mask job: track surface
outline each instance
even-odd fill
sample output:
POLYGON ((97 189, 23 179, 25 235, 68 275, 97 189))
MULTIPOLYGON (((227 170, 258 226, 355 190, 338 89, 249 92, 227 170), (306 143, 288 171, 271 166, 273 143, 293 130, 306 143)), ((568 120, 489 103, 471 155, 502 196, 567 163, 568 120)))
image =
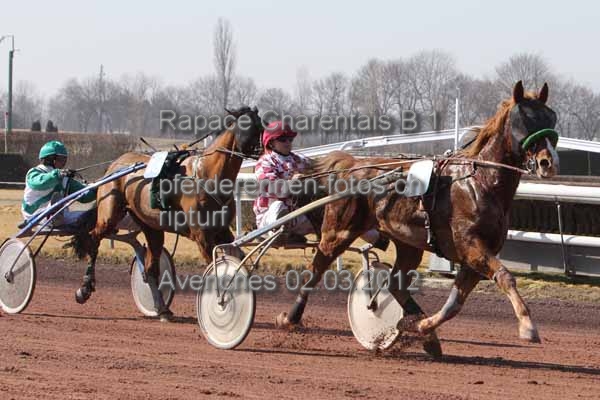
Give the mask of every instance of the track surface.
MULTIPOLYGON (((523 343, 517 339, 517 325, 508 300, 501 295, 473 294, 461 314, 438 330, 445 354, 441 361, 434 361, 423 352, 418 342, 411 342, 382 354, 374 354, 362 349, 352 336, 346 316, 346 299, 343 293, 319 292, 311 297, 305 317, 306 328, 296 334, 277 331, 272 323, 277 313, 288 310, 294 296, 288 292, 258 295, 256 320, 250 335, 236 351, 220 351, 213 348, 201 337, 195 318, 193 294, 177 294, 172 308, 179 322, 167 324, 139 316, 130 294, 126 269, 122 266, 100 265, 98 269, 98 290, 84 307, 75 303, 74 294, 84 266, 68 267, 74 262, 39 259, 38 282, 33 301, 23 315, 0 315, 0 398, 89 399, 115 399, 280 398, 461 399, 530 398, 551 399, 600 398, 600 309, 599 305, 542 300, 528 302, 544 342, 538 345, 523 343)), ((444 303, 447 290, 423 289, 416 299, 430 314, 444 303)))

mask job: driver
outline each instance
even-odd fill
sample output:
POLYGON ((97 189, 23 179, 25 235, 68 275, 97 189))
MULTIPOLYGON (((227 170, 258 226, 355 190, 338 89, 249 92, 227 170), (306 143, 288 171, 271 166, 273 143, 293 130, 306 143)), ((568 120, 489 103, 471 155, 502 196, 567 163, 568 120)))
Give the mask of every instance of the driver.
MULTIPOLYGON (((301 173, 310 166, 311 160, 303 155, 292 151, 292 143, 297 133, 281 121, 273 121, 264 130, 262 140, 265 151, 258 161, 255 167, 255 174, 258 181, 268 180, 272 181, 292 179, 294 175, 301 173)), ((253 209, 256 215, 257 228, 261 228, 269 225, 293 210, 293 203, 291 194, 280 192, 276 184, 275 193, 260 193, 254 204, 253 209)), ((306 243, 305 235, 315 231, 309 219, 304 215, 300 215, 292 220, 286 227, 287 241, 297 243, 306 243)), ((363 240, 373 244, 377 248, 385 250, 390 241, 380 235, 376 229, 372 229, 361 236, 363 240)))
MULTIPOLYGON (((82 183, 72 178, 76 171, 65 169, 68 153, 64 144, 57 140, 53 140, 44 144, 41 148, 39 154, 40 164, 27 172, 25 190, 21 208, 23 217, 28 220, 34 215, 53 205, 58 200, 85 187, 82 183)), ((85 211, 71 211, 67 208, 53 220, 53 225, 73 225, 85 211)), ((78 202, 87 203, 96 200, 96 190, 93 189, 79 199, 78 202)))

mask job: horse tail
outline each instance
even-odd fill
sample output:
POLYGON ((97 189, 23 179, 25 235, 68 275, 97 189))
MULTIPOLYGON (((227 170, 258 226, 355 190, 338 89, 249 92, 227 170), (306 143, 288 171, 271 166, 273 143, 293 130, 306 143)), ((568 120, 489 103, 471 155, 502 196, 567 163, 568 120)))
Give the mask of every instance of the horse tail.
POLYGON ((86 256, 91 254, 92 247, 93 243, 92 238, 89 232, 83 232, 76 235, 74 235, 71 240, 64 245, 63 248, 72 248, 74 253, 80 261, 86 257, 86 256))
POLYGON ((97 219, 97 208, 93 208, 85 212, 78 220, 75 225, 77 232, 62 248, 72 248, 74 253, 80 260, 85 258, 88 255, 93 255, 95 248, 94 241, 91 235, 91 230, 95 227, 97 219))

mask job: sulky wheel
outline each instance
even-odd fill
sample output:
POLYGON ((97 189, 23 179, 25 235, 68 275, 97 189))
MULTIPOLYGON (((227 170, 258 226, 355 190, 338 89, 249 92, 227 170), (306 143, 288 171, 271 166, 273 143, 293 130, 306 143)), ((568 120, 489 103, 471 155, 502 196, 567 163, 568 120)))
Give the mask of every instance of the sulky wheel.
POLYGON ((0 248, 0 305, 3 311, 10 314, 14 314, 19 313, 25 309, 32 298, 35 287, 36 277, 36 272, 35 263, 29 248, 18 239, 8 239, 0 248))
POLYGON ((403 317, 403 310, 401 306, 387 289, 389 285, 390 273, 390 268, 384 263, 372 262, 368 274, 362 270, 356 275, 353 286, 348 295, 348 312, 349 320, 354 336, 362 346, 369 350, 384 350, 392 346, 401 333, 397 328, 397 324, 403 317))
POLYGON ((216 260, 215 264, 211 264, 204 275, 202 288, 198 291, 196 303, 198 323, 203 335, 211 345, 220 349, 232 349, 241 344, 248 334, 254 321, 256 299, 254 291, 248 287, 249 274, 246 268, 240 265, 240 260, 231 256, 222 256, 216 260), (232 284, 228 285, 232 278, 235 278, 232 284))
MULTIPOLYGON (((155 309, 151 290, 149 285, 144 282, 140 267, 145 264, 142 258, 140 265, 136 261, 138 256, 134 256, 131 265, 131 287, 134 301, 140 312, 146 316, 150 317, 154 317, 158 315, 155 309)), ((162 253, 160 259, 160 273, 158 282, 159 286, 163 282, 176 283, 176 274, 174 264, 172 258, 167 250, 163 247, 162 253), (171 274, 169 277, 164 276, 165 272, 171 274)), ((161 289, 163 299, 167 308, 169 307, 173 299, 175 291, 173 290, 173 286, 169 284, 164 284, 161 289)), ((147 249, 144 247, 141 251, 144 258, 147 250, 147 249)))

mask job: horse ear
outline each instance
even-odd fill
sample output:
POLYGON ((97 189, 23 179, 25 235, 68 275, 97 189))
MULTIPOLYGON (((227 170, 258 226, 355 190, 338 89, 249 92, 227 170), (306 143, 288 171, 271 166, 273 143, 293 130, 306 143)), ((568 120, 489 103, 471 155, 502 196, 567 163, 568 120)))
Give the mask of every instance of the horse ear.
POLYGON ((227 113, 228 114, 233 115, 232 111, 228 110, 230 109, 225 108, 224 109, 227 113))
POLYGON ((227 114, 232 115, 235 119, 239 118, 242 114, 243 113, 237 110, 232 111, 226 108, 224 108, 227 113, 227 114))
POLYGON ((521 80, 516 83, 516 84, 513 89, 513 99, 516 104, 520 103, 524 98, 524 90, 523 85, 521 80))
POLYGON ((548 91, 549 93, 548 85, 549 84, 545 83, 544 84, 538 95, 538 100, 545 104, 548 98, 548 91))
POLYGON ((253 112, 257 114, 258 114, 258 110, 257 106, 254 106, 252 109, 253 112))

